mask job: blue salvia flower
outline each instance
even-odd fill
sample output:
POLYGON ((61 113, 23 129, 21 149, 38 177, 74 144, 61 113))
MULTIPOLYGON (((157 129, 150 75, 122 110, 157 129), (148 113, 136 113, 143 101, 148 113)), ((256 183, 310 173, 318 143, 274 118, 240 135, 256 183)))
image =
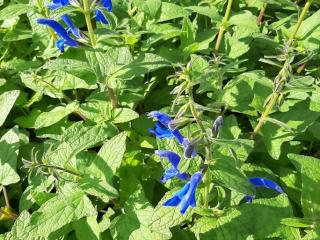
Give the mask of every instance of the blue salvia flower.
MULTIPOLYGON (((96 21, 99 22, 103 23, 104 24, 108 24, 108 20, 105 17, 101 10, 97 9, 96 12, 96 21)), ((101 0, 100 2, 101 6, 102 6, 108 10, 108 11, 112 11, 112 1, 110 0, 101 0)))
POLYGON ((46 5, 52 10, 55 10, 68 5, 70 4, 69 0, 54 0, 50 3, 46 5))
POLYGON ((171 168, 166 169, 160 180, 162 183, 166 183, 168 180, 174 178, 172 177, 176 177, 183 180, 187 180, 189 177, 190 176, 186 173, 180 173, 179 169, 178 171, 178 166, 181 159, 179 155, 171 151, 161 150, 157 150, 156 149, 155 154, 161 157, 166 158, 168 159, 172 166, 171 168))
POLYGON ((173 135, 171 130, 169 129, 164 129, 160 123, 158 121, 155 125, 155 129, 150 128, 148 129, 150 133, 154 134, 154 135, 160 139, 166 138, 170 138, 169 139, 174 137, 174 135, 173 135))
POLYGON ((157 137, 161 139, 164 138, 170 138, 175 137, 179 144, 180 144, 184 147, 185 151, 183 152, 185 152, 184 156, 187 158, 191 158, 195 157, 197 153, 196 149, 196 145, 190 142, 188 139, 184 138, 178 129, 170 129, 169 127, 170 123, 172 120, 170 116, 164 113, 157 111, 153 111, 148 114, 148 118, 153 118, 157 120, 161 125, 157 124, 155 129, 149 129, 149 131, 157 137), (168 132, 170 130, 171 134, 168 132))
POLYGON ((79 43, 75 40, 70 37, 67 31, 68 30, 65 30, 63 26, 56 21, 51 19, 47 19, 39 18, 41 19, 37 19, 37 23, 40 24, 45 25, 51 28, 61 37, 60 39, 56 41, 56 45, 58 49, 60 49, 61 52, 64 52, 64 45, 68 45, 72 47, 77 47, 79 43))
POLYGON ((200 172, 196 172, 196 173, 192 175, 190 181, 187 182, 187 183, 181 190, 174 194, 174 196, 163 203, 163 206, 178 206, 180 203, 180 214, 184 214, 189 207, 196 207, 196 198, 195 193, 196 195, 196 189, 202 179, 202 173, 200 172))
MULTIPOLYGON (((63 14, 61 17, 62 19, 66 24, 68 27, 67 33, 71 32, 75 37, 80 38, 81 38, 80 32, 78 28, 73 25, 70 18, 67 14, 63 14)), ((68 0, 54 0, 50 3, 46 5, 52 10, 55 10, 61 8, 70 4, 70 1, 68 0)))
MULTIPOLYGON (((271 180, 266 178, 256 177, 251 177, 253 178, 249 178, 250 183, 252 183, 254 187, 254 188, 259 187, 263 187, 275 190, 280 193, 284 193, 284 192, 280 186, 278 184, 271 180)), ((246 198, 247 202, 252 202, 252 201, 255 196, 246 195, 246 198)))
POLYGON ((67 14, 63 14, 61 17, 63 21, 64 21, 68 28, 67 31, 69 33, 71 32, 75 37, 80 38, 82 37, 78 28, 76 27, 75 27, 70 18, 67 14))
POLYGON ((153 111, 148 114, 149 119, 150 118, 154 118, 155 119, 162 124, 162 126, 169 130, 172 134, 177 140, 180 144, 183 144, 184 140, 185 140, 183 136, 181 134, 178 129, 172 130, 170 130, 168 125, 171 120, 172 120, 170 116, 164 113, 157 111, 153 111))

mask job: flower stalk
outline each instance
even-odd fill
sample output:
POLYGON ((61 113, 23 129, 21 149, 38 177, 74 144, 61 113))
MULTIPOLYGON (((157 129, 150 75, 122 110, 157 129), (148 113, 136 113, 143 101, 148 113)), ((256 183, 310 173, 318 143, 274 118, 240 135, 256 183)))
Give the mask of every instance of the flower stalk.
POLYGON ((259 27, 262 23, 262 20, 264 16, 266 8, 267 8, 267 3, 264 3, 260 10, 259 14, 256 21, 256 22, 259 27))
POLYGON ((220 48, 223 37, 224 31, 226 30, 226 26, 230 16, 233 0, 228 0, 228 3, 226 11, 219 30, 218 36, 215 47, 215 51, 218 52, 220 48))
POLYGON ((83 0, 83 11, 85 18, 87 26, 88 32, 92 47, 95 47, 96 45, 96 41, 95 36, 91 19, 91 15, 90 10, 89 0, 83 0))
MULTIPOLYGON (((189 106, 194 119, 196 120, 196 122, 200 128, 203 136, 204 137, 205 147, 205 164, 208 164, 212 157, 211 153, 210 142, 207 137, 206 131, 204 126, 194 105, 193 88, 190 81, 189 82, 188 94, 189 96, 189 106)), ((207 209, 208 208, 209 204, 209 202, 210 184, 211 180, 209 167, 204 175, 203 179, 204 185, 205 183, 204 194, 204 205, 207 209)), ((186 80, 190 80, 188 76, 186 80)))
MULTIPOLYGON (((261 129, 272 110, 273 108, 276 104, 287 79, 288 79, 289 75, 290 63, 290 58, 287 56, 283 67, 275 79, 275 87, 274 92, 273 92, 269 101, 265 107, 264 111, 263 111, 258 123, 255 128, 251 136, 252 140, 254 138, 261 129), (278 83, 277 80, 281 80, 278 83)), ((286 45, 286 48, 289 49, 289 48, 293 42, 306 15, 311 5, 313 0, 308 0, 305 5, 300 16, 299 17, 298 21, 293 30, 290 36, 286 45)))
POLYGON ((6 189, 6 188, 3 184, 2 186, 2 190, 5 202, 6 207, 9 209, 11 208, 10 205, 9 199, 8 196, 6 189))

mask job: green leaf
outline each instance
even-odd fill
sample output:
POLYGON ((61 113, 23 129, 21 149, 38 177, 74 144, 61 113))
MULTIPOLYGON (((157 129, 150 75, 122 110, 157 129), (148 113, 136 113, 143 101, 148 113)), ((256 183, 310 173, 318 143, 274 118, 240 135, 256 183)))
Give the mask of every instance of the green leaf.
POLYGON ((124 131, 108 141, 103 145, 98 153, 98 156, 102 158, 102 159, 105 164, 100 164, 100 162, 96 161, 96 165, 102 172, 107 182, 110 182, 112 177, 120 166, 125 152, 126 146, 126 139, 127 135, 124 131), (107 167, 103 167, 103 165, 105 166, 107 167))
POLYGON ((3 20, 4 20, 18 16, 24 14, 33 10, 31 6, 27 4, 13 4, 11 5, 10 5, 0 11, 0 21, 3 20))
POLYGON ((109 202, 111 198, 117 198, 118 196, 118 191, 109 184, 109 183, 94 176, 86 175, 84 175, 80 177, 79 184, 80 188, 84 191, 90 195, 96 196, 106 203, 108 203, 109 202))
POLYGON ((78 103, 74 102, 64 106, 58 106, 52 109, 51 111, 47 112, 35 109, 29 115, 25 117, 20 117, 15 120, 21 127, 28 128, 33 128, 37 129, 50 126, 58 122, 73 112, 78 108, 78 103))
POLYGON ((282 195, 272 199, 255 199, 252 204, 243 204, 237 208, 231 209, 226 212, 215 221, 210 219, 202 220, 201 225, 194 227, 194 231, 199 234, 201 240, 214 239, 250 239, 265 239, 270 238, 291 239, 300 239, 299 232, 295 231, 287 233, 289 227, 281 226, 281 220, 292 216, 292 210, 289 201, 286 196, 282 195))
POLYGON ((22 40, 32 38, 32 30, 22 29, 17 28, 9 32, 4 36, 3 40, 9 42, 22 40))
POLYGON ((11 129, 0 139, 0 185, 8 185, 19 182, 20 178, 18 174, 16 172, 17 158, 19 153, 19 131, 18 127, 15 127, 11 129))
POLYGON ((222 17, 219 14, 216 8, 212 7, 204 6, 189 6, 191 7, 187 7, 184 9, 190 10, 199 14, 207 16, 214 22, 218 22, 222 21, 222 17))
POLYGON ((187 220, 192 216, 193 212, 193 210, 189 208, 185 214, 181 215, 179 206, 175 207, 173 207, 163 206, 163 203, 167 200, 172 197, 175 192, 179 190, 180 189, 173 189, 175 190, 168 191, 155 208, 152 214, 150 228, 155 231, 164 231, 164 232, 170 228, 171 228, 178 225, 187 220))
POLYGON ((187 15, 189 13, 180 6, 176 4, 166 2, 162 2, 161 9, 161 14, 159 19, 158 22, 162 22, 174 19, 183 17, 187 15))
POLYGON ((131 121, 139 117, 139 114, 132 110, 128 108, 116 108, 113 113, 113 117, 112 122, 115 123, 122 123, 131 121))
POLYGON ((296 218, 286 218, 281 220, 281 224, 292 227, 301 228, 310 228, 314 224, 312 220, 308 219, 296 218))
POLYGON ((55 144, 52 151, 48 153, 48 157, 47 161, 53 164, 57 164, 58 166, 65 167, 71 164, 71 159, 76 156, 76 154, 84 150, 94 146, 100 143, 110 137, 114 135, 115 131, 114 127, 109 124, 90 126, 83 126, 83 122, 77 122, 67 129, 61 137, 60 141, 55 144))
POLYGON ((132 240, 136 239, 147 240, 153 239, 160 240, 168 240, 172 237, 169 229, 155 229, 150 226, 153 222, 152 216, 154 211, 152 206, 146 199, 142 191, 142 187, 140 185, 135 193, 136 194, 131 195, 129 199, 126 203, 125 210, 124 208, 125 214, 119 216, 114 219, 111 224, 110 228, 113 239, 126 240, 132 240))
POLYGON ((248 179, 245 175, 241 170, 239 167, 238 169, 232 161, 231 163, 229 158, 224 160, 220 159, 214 162, 214 164, 210 165, 210 168, 213 176, 213 180, 218 182, 227 187, 235 190, 243 194, 254 195, 254 191, 253 187, 248 180, 248 179))
POLYGON ((23 240, 46 239, 53 235, 59 235, 58 230, 70 223, 74 222, 86 216, 95 216, 97 213, 91 202, 82 192, 73 190, 70 188, 66 194, 60 193, 55 197, 50 199, 29 217, 26 213, 21 215, 17 220, 17 224, 7 236, 7 239, 23 240))
POLYGON ((87 239, 94 240, 98 240, 102 239, 100 233, 100 228, 96 218, 96 216, 90 216, 92 217, 83 218, 78 221, 73 223, 73 226, 75 230, 76 235, 78 240, 89 240, 87 239))
POLYGON ((319 159, 307 156, 293 154, 289 154, 288 157, 296 167, 301 173, 302 188, 301 199, 301 203, 304 216, 306 218, 313 220, 319 219, 320 209, 320 196, 318 190, 318 184, 320 180, 320 163, 319 159))
POLYGON ((154 71, 161 68, 170 66, 169 62, 163 58, 155 54, 149 53, 144 53, 146 54, 141 54, 129 64, 126 65, 122 67, 110 76, 109 82, 110 80, 119 78, 122 79, 131 79, 138 76, 154 71))
POLYGON ((13 91, 8 91, 1 94, 0 97, 0 110, 1 114, 0 121, 0 126, 2 126, 11 110, 20 93, 20 91, 18 90, 11 90, 13 91))

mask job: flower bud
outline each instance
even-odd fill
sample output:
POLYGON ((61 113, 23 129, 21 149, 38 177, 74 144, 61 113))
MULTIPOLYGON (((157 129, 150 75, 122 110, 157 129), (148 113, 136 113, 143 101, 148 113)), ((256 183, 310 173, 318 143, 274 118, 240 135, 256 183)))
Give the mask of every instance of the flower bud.
POLYGON ((217 137, 219 133, 219 131, 222 126, 223 122, 223 118, 222 116, 218 116, 214 122, 212 129, 212 133, 213 137, 217 137))

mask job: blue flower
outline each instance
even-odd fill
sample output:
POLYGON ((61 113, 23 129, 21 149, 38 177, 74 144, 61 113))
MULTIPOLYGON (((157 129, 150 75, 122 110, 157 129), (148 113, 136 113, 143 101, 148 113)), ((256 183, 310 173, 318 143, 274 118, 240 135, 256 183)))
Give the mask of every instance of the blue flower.
POLYGON ((196 173, 192 175, 190 180, 181 190, 174 194, 174 196, 163 203, 163 206, 178 206, 180 203, 180 214, 184 214, 189 207, 195 207, 196 205, 196 197, 195 195, 197 186, 198 186, 202 179, 202 173, 200 172, 196 172, 196 173))
MULTIPOLYGON (((252 183, 254 187, 254 188, 259 187, 263 187, 276 190, 276 191, 280 193, 284 193, 284 192, 280 186, 276 183, 273 181, 266 178, 256 177, 251 177, 253 178, 249 178, 250 183, 252 183)), ((246 195, 246 198, 247 202, 252 202, 252 201, 255 196, 246 195)))
POLYGON ((40 18, 42 19, 37 19, 37 23, 40 24, 49 26, 51 28, 61 37, 56 43, 57 48, 60 49, 61 52, 64 52, 64 45, 68 45, 72 47, 76 47, 78 46, 78 42, 70 37, 67 31, 68 30, 65 30, 63 26, 54 20, 50 19, 44 19, 40 18))
POLYGON ((175 136, 172 133, 172 131, 168 129, 164 129, 160 123, 158 122, 154 125, 156 125, 155 129, 150 128, 148 129, 150 133, 154 134, 154 135, 160 139, 167 138, 172 138, 175 136))
POLYGON ((185 180, 189 178, 189 175, 186 173, 180 173, 179 169, 178 171, 178 166, 181 159, 179 155, 173 152, 164 150, 157 150, 156 149, 155 154, 161 157, 167 158, 170 162, 173 167, 166 169, 164 173, 160 179, 162 183, 164 183, 168 181, 170 179, 174 177, 176 177, 180 179, 185 180))
MULTIPOLYGON (((107 19, 105 17, 102 11, 98 9, 96 11, 96 21, 99 22, 104 23, 102 24, 107 24, 109 23, 107 19)), ((101 1, 100 2, 101 6, 102 6, 108 10, 108 11, 112 11, 112 4, 111 0, 103 0, 101 1)))
POLYGON ((69 0, 54 0, 50 3, 46 5, 52 10, 55 10, 70 4, 69 0))
POLYGON ((185 151, 184 152, 184 156, 187 158, 191 158, 195 157, 197 153, 196 149, 196 145, 190 142, 188 139, 184 138, 178 129, 170 129, 169 127, 170 123, 172 120, 170 116, 164 113, 157 111, 153 111, 148 114, 149 119, 150 118, 155 118, 158 122, 155 129, 149 129, 149 131, 161 139, 164 138, 170 138, 175 137, 179 143, 180 144, 184 147, 185 151))
POLYGON ((78 28, 74 26, 70 18, 67 14, 63 14, 61 17, 62 19, 68 27, 67 32, 69 33, 71 32, 75 37, 80 38, 81 38, 81 36, 80 32, 78 28))

